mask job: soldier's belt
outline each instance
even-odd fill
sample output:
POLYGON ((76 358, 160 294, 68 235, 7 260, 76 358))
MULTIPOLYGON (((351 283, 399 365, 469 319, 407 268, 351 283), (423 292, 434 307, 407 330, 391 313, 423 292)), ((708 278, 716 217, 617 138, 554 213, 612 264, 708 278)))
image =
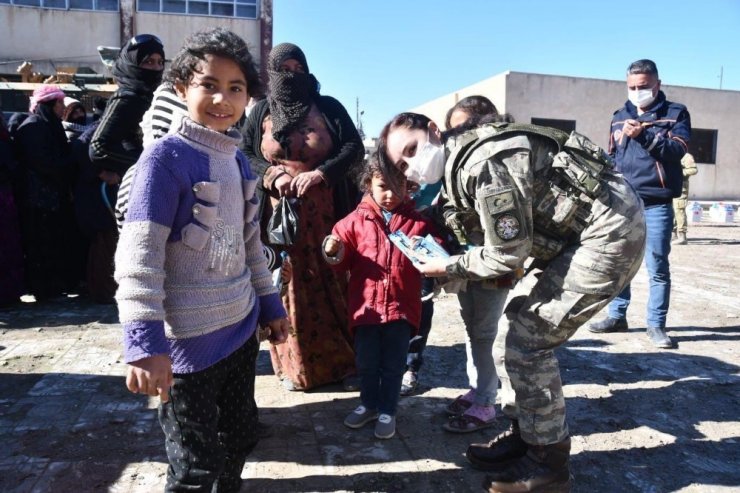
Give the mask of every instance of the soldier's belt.
POLYGON ((513 288, 518 281, 518 280, 522 278, 524 274, 524 270, 522 268, 518 268, 513 272, 494 278, 477 281, 485 289, 504 289, 513 288))

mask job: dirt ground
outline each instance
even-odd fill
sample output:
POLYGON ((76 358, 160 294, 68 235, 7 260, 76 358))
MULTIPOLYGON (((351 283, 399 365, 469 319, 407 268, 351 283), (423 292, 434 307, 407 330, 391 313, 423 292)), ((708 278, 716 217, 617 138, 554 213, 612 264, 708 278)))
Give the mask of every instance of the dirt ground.
MULTIPOLYGON (((630 332, 596 336, 583 328, 558 352, 567 400, 568 420, 573 442, 572 465, 575 492, 719 492, 740 490, 740 295, 740 224, 700 224, 691 226, 688 245, 674 247, 671 257, 673 284, 668 326, 678 348, 660 351, 651 346, 645 334, 646 272, 641 269, 633 283, 633 303, 629 312, 630 332)), ((79 299, 63 299, 39 305, 26 303, 0 313, 0 492, 87 491, 143 492, 162 491, 166 466, 162 436, 156 421, 156 401, 125 391, 117 314, 113 306, 96 306, 79 299)), ((372 426, 352 431, 342 426, 342 418, 358 404, 357 393, 331 386, 304 393, 283 391, 272 372, 265 345, 258 359, 257 393, 262 420, 271 425, 273 434, 261 442, 245 466, 243 491, 274 492, 345 491, 368 492, 479 492, 485 474, 472 469, 462 455, 468 443, 485 441, 508 424, 503 418, 495 428, 462 436, 443 432, 444 405, 466 388, 464 335, 454 296, 439 298, 418 392, 400 401, 397 436, 384 442, 372 437, 372 426)))

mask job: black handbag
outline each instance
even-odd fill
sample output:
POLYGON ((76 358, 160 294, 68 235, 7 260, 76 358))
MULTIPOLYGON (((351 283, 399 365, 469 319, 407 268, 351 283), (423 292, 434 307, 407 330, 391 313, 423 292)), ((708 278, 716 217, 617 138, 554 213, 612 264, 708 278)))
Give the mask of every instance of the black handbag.
POLYGON ((298 217, 295 208, 296 203, 293 199, 289 199, 285 197, 281 197, 275 207, 267 225, 268 242, 271 244, 288 246, 293 244, 297 238, 298 230, 298 217))

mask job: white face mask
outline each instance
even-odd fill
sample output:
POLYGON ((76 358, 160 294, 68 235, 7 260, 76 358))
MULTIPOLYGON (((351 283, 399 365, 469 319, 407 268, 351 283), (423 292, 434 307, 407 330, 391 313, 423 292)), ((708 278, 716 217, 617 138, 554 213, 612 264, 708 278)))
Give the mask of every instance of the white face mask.
POLYGON ((435 145, 427 140, 424 144, 419 147, 413 157, 403 157, 408 166, 404 173, 408 180, 421 184, 432 184, 441 180, 444 174, 445 160, 444 149, 442 145, 435 145))
POLYGON ((637 108, 645 108, 649 106, 655 99, 653 92, 654 88, 646 89, 628 90, 628 97, 629 101, 633 103, 637 108))

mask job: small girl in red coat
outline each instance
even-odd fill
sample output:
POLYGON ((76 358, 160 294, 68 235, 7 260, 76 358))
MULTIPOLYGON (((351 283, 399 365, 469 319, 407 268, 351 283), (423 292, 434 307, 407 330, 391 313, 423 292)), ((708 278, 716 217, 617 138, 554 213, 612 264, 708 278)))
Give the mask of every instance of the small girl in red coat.
POLYGON ((375 436, 380 439, 390 439, 395 433, 396 421, 395 417, 410 338, 418 329, 421 313, 421 275, 410 260, 389 239, 389 233, 400 231, 410 238, 432 234, 438 242, 432 223, 415 210, 414 202, 407 195, 399 196, 388 184, 403 180, 402 191, 407 187, 402 173, 392 181, 385 178, 375 155, 367 161, 359 181, 366 194, 355 210, 335 225, 331 234, 325 238, 323 245, 324 257, 336 271, 349 271, 348 302, 350 329, 354 335, 357 367, 360 378, 360 396, 362 404, 345 418, 344 424, 351 428, 359 428, 376 419, 375 436))

